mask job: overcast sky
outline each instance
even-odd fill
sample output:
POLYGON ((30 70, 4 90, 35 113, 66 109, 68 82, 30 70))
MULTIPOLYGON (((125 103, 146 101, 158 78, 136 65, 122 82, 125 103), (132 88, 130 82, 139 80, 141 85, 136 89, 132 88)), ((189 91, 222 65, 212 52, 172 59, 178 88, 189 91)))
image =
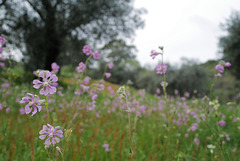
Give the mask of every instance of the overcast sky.
POLYGON ((135 8, 144 8, 149 12, 143 16, 145 23, 144 29, 137 31, 134 43, 138 49, 137 58, 142 65, 155 62, 155 61, 150 58, 150 51, 154 49, 158 51, 158 46, 164 46, 164 50, 165 54, 164 59, 173 64, 179 64, 182 57, 199 60, 199 62, 204 62, 210 59, 215 59, 220 58, 218 51, 218 39, 220 36, 225 34, 220 27, 220 23, 224 23, 230 16, 233 10, 240 11, 240 0, 169 0, 135 0, 135 8))

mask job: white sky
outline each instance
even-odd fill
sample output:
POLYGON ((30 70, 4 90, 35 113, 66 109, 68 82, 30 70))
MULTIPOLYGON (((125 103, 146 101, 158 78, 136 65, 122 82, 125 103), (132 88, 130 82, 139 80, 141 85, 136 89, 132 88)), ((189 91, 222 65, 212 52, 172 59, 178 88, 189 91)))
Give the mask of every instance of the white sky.
POLYGON ((158 46, 164 46, 164 59, 171 63, 172 65, 180 63, 182 57, 199 60, 200 62, 204 62, 210 59, 215 59, 220 58, 218 51, 218 38, 225 34, 220 27, 220 23, 225 23, 230 16, 233 10, 240 11, 240 0, 135 0, 135 8, 144 8, 149 12, 143 16, 145 23, 145 28, 137 31, 134 43, 138 49, 137 58, 142 65, 149 64, 155 62, 149 55, 151 50, 159 51, 158 46))

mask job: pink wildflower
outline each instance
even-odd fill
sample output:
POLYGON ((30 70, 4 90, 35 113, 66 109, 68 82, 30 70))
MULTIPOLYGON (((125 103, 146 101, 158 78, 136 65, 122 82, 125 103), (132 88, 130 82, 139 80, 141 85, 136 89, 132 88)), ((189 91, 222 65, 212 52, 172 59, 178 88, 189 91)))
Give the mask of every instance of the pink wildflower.
POLYGON ((6 39, 4 37, 0 36, 0 45, 2 46, 6 43, 6 39))
POLYGON ((53 62, 51 65, 52 71, 54 72, 58 72, 59 70, 59 64, 58 66, 56 62, 53 62))
POLYGON ((22 104, 23 103, 29 102, 28 103, 25 107, 25 110, 26 114, 29 114, 33 109, 32 116, 37 113, 37 108, 39 112, 41 111, 42 107, 40 105, 40 101, 38 96, 36 95, 30 94, 32 93, 27 93, 27 96, 22 98, 23 99, 19 102, 22 104))
POLYGON ((93 102, 95 99, 97 99, 98 95, 96 94, 95 93, 92 97, 93 102))
POLYGON ((3 108, 1 103, 0 106, 0 110, 4 109, 3 108))
POLYGON ((10 107, 6 108, 6 113, 9 113, 10 111, 10 107))
POLYGON ((150 56, 153 58, 151 59, 155 59, 156 56, 160 54, 158 53, 154 50, 152 50, 150 56))
POLYGON ((101 56, 99 52, 100 51, 95 51, 93 54, 93 58, 96 59, 97 59, 101 56))
POLYGON ((215 68, 219 73, 223 73, 224 71, 224 66, 220 64, 217 64, 215 67, 215 68))
POLYGON ((107 79, 111 77, 111 73, 106 73, 105 75, 107 79))
POLYGON ((166 64, 160 63, 159 63, 156 68, 157 73, 156 71, 157 74, 161 74, 161 75, 166 73, 167 69, 168 66, 166 64))
POLYGON ((46 95, 45 96, 49 94, 53 94, 56 93, 56 89, 55 85, 58 79, 58 78, 55 74, 48 71, 45 74, 42 70, 39 74, 39 78, 40 76, 43 80, 43 82, 42 82, 38 80, 37 79, 33 80, 34 88, 39 89, 42 85, 43 87, 40 91, 39 93, 42 95, 46 95))
POLYGON ((225 67, 231 67, 231 63, 230 62, 226 62, 225 65, 225 67))
POLYGON ((1 88, 8 88, 10 85, 8 82, 3 84, 2 83, 1 88))
POLYGON ((46 140, 44 144, 47 145, 51 144, 52 143, 54 145, 59 142, 60 142, 60 139, 57 137, 61 137, 59 138, 63 137, 63 132, 64 131, 60 130, 60 126, 56 126, 55 128, 49 124, 46 125, 48 126, 44 125, 43 126, 43 127, 41 131, 38 133, 40 134, 39 138, 42 140, 46 138, 47 137, 49 138, 47 139, 46 140))
POLYGON ((5 63, 0 63, 0 67, 5 67, 5 63))
POLYGON ((82 62, 80 62, 78 67, 77 68, 78 73, 81 73, 86 67, 86 65, 82 62))
POLYGON ((220 122, 219 120, 218 125, 223 126, 227 125, 225 124, 227 123, 223 120, 221 121, 220 122))
POLYGON ((201 143, 200 142, 197 138, 194 138, 194 142, 195 142, 197 146, 201 143))
POLYGON ((219 73, 217 74, 215 74, 214 77, 219 77, 219 78, 223 76, 219 73))
POLYGON ((25 110, 22 106, 19 110, 19 111, 21 115, 25 114, 25 110))
POLYGON ((82 49, 83 53, 84 53, 88 56, 92 54, 92 51, 91 47, 87 46, 89 45, 84 45, 83 50, 82 49))
POLYGON ((158 88, 156 91, 157 94, 160 94, 161 92, 162 91, 158 88))
POLYGON ((114 65, 113 62, 111 62, 108 64, 108 68, 111 69, 112 69, 114 65))
POLYGON ((109 144, 103 144, 103 146, 101 147, 105 148, 105 152, 106 150, 107 152, 111 150, 110 148, 109 150, 109 144))

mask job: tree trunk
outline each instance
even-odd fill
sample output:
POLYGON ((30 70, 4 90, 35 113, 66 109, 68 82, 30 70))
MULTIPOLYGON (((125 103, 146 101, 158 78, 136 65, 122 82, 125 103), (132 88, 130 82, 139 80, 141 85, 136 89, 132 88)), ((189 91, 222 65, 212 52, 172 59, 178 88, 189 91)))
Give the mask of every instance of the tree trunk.
POLYGON ((59 35, 60 35, 57 30, 56 25, 55 12, 55 8, 52 7, 50 3, 46 3, 48 1, 45 1, 45 7, 47 14, 45 21, 45 33, 46 51, 45 64, 44 69, 47 70, 51 71, 51 64, 56 61, 57 58, 60 53, 60 39, 59 35))

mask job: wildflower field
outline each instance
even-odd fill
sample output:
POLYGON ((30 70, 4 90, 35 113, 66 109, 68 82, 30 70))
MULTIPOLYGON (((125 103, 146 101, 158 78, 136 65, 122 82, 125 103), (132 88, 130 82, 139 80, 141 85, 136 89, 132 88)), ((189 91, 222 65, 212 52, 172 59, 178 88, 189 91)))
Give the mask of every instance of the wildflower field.
MULTIPOLYGON (((34 72, 31 83, 18 84, 13 81, 14 75, 10 66, 5 68, 2 64, 0 102, 0 161, 45 161, 49 160, 82 161, 123 161, 127 160, 146 161, 195 161, 213 160, 220 161, 227 160, 240 161, 239 116, 239 108, 238 99, 222 104, 213 93, 215 83, 224 76, 224 70, 232 65, 228 62, 221 61, 215 66, 216 73, 213 77, 210 93, 203 97, 197 97, 197 93, 191 96, 186 90, 185 96, 180 96, 176 88, 173 95, 167 95, 167 66, 163 61, 163 47, 160 47, 160 52, 152 51, 150 56, 154 59, 160 58, 160 62, 156 68, 156 73, 165 80, 160 82, 163 88, 157 89, 156 95, 151 95, 142 90, 136 90, 127 84, 123 86, 108 83, 107 79, 111 76, 111 70, 114 66, 114 62, 108 62, 102 80, 93 80, 85 74, 87 64, 90 59, 97 59, 102 55, 97 51, 93 51, 89 46, 85 45, 82 52, 88 56, 87 62, 80 62, 75 73, 71 74, 72 78, 65 78, 58 74, 59 67, 56 63, 52 63, 52 71, 38 70, 34 72)), ((3 37, 1 43, 5 43, 3 37)))

